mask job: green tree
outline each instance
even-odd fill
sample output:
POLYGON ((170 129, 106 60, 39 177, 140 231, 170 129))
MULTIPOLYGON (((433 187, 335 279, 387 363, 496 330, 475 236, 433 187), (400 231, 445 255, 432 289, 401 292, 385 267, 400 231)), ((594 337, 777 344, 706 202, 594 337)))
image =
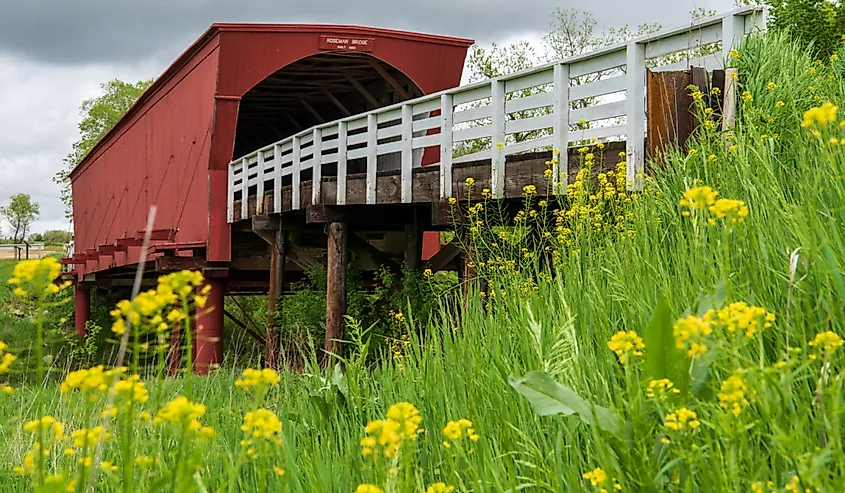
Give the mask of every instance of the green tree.
POLYGON ((72 150, 63 160, 64 167, 54 177, 54 182, 61 186, 61 198, 65 206, 66 217, 71 218, 72 212, 72 201, 69 176, 70 171, 76 167, 96 144, 123 116, 132 106, 149 86, 153 80, 145 80, 134 83, 128 83, 115 79, 101 84, 102 94, 94 98, 83 101, 80 107, 81 120, 78 125, 80 137, 72 146, 72 150))
POLYGON ((67 244, 70 240, 72 235, 69 232, 60 230, 47 230, 43 235, 43 240, 46 244, 53 245, 62 245, 67 244))
MULTIPOLYGON (((804 44, 812 44, 815 54, 822 58, 826 58, 837 51, 842 42, 842 37, 845 32, 845 4, 839 1, 821 0, 766 0, 769 10, 768 27, 772 30, 787 30, 804 44)), ((741 1, 737 3, 747 3, 747 1, 741 1)))
POLYGON ((0 214, 10 226, 12 235, 13 242, 18 243, 24 240, 31 225, 39 216, 39 205, 31 200, 30 194, 20 193, 11 197, 9 205, 0 207, 0 214))

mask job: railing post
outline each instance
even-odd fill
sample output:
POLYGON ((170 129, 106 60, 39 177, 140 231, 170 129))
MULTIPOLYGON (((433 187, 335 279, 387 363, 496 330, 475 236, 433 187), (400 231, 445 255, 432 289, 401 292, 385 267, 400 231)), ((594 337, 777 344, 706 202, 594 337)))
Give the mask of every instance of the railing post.
POLYGON ((249 173, 249 169, 248 165, 247 158, 243 158, 242 163, 242 179, 241 188, 242 192, 241 211, 241 219, 246 219, 248 215, 248 191, 249 173))
POLYGON ((401 198, 401 203, 410 203, 412 200, 412 185, 413 149, 412 143, 413 135, 413 107, 409 104, 402 105, 401 120, 401 140, 402 144, 400 162, 400 176, 401 198))
POLYGON ((282 148, 281 144, 274 144, 274 156, 273 175, 274 207, 273 212, 282 213, 281 194, 282 148))
POLYGON ((627 170, 626 177, 629 190, 642 190, 642 182, 645 158, 645 68, 645 43, 630 42, 627 46, 626 93, 626 110, 627 170))
POLYGON ((568 178, 568 170, 569 114, 570 105, 569 100, 570 70, 569 65, 559 63, 554 66, 553 82, 554 100, 554 125, 553 129, 554 141, 554 149, 559 151, 556 156, 553 150, 552 161, 552 185, 554 194, 566 193, 568 178))
POLYGON ((453 95, 444 93, 441 97, 441 124, 440 137, 440 200, 446 200, 452 196, 452 169, 453 147, 453 95))
POLYGON ((265 214, 264 207, 264 169, 265 165, 264 150, 262 149, 258 151, 257 158, 257 163, 258 167, 257 176, 256 214, 258 215, 265 214))
MULTIPOLYGON (((227 219, 230 224, 234 221, 233 213, 234 195, 234 163, 230 163, 228 166, 228 176, 227 199, 227 219)), ((71 252, 68 256, 72 256, 71 252)))
POLYGON ((377 169, 377 134, 378 128, 376 115, 371 112, 368 116, 367 139, 367 160, 366 183, 366 204, 376 204, 377 169))
POLYGON ((491 186, 493 198, 504 198, 505 158, 504 152, 505 136, 505 121, 506 117, 505 108, 505 81, 495 80, 491 80, 491 146, 492 150, 491 167, 491 186))
POLYGON ((312 191, 311 204, 315 205, 320 202, 322 181, 321 169, 322 143, 322 128, 314 128, 313 132, 312 149, 312 191))
POLYGON ((338 125, 337 164, 337 190, 336 203, 343 206, 346 202, 347 170, 347 136, 348 130, 346 121, 340 121, 338 125))
POLYGON ((292 210, 299 210, 301 204, 300 195, 301 173, 301 144, 299 135, 295 135, 292 140, 292 188, 291 192, 292 200, 292 210))
POLYGON ((745 32, 745 21, 744 16, 738 15, 729 15, 722 18, 722 55, 726 68, 730 58, 730 51, 739 47, 745 32))

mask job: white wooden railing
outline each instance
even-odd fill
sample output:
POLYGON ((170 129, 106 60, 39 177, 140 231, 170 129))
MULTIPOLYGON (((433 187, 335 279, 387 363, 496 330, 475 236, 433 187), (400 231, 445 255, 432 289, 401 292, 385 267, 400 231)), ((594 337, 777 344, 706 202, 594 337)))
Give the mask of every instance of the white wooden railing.
MULTIPOLYGON (((626 140, 629 188, 638 189, 645 160, 646 111, 645 106, 645 68, 673 56, 676 61, 657 70, 678 70, 693 66, 718 69, 749 32, 765 28, 765 11, 759 7, 746 7, 721 15, 699 20, 693 24, 636 38, 627 42, 486 81, 462 86, 312 127, 231 162, 228 171, 228 222, 233 222, 235 200, 240 200, 240 218, 247 218, 248 197, 257 195, 256 206, 265 213, 282 212, 282 177, 291 176, 291 210, 299 209, 302 173, 311 168, 311 204, 319 203, 322 183, 321 172, 325 164, 337 164, 336 205, 346 204, 347 163, 354 159, 366 158, 366 204, 376 204, 376 172, 398 168, 402 203, 412 202, 412 168, 420 166, 423 149, 439 146, 440 199, 452 197, 452 164, 489 158, 491 168, 491 191, 494 198, 503 198, 506 169, 504 156, 537 149, 565 149, 573 143, 588 140, 626 140), (460 143, 484 138, 489 143, 484 150, 456 157, 454 150, 460 143), (272 182, 273 204, 263 204, 266 184, 272 182), (534 132, 530 140, 515 141, 512 134, 534 132), (714 48, 708 56, 698 57, 707 46, 714 48), (520 119, 513 113, 532 111, 520 119), (572 103, 590 99, 590 105, 572 103)), ((552 172, 565 183, 567 172, 567 152, 561 152, 552 172)))

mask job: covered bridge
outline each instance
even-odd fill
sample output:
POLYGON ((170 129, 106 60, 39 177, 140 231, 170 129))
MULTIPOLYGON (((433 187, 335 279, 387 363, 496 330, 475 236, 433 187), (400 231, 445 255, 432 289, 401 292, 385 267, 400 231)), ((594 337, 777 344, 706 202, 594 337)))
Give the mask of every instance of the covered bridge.
MULTIPOLYGON (((272 256, 259 234, 236 232, 227 220, 228 163, 254 150, 319 124, 457 86, 471 40, 391 30, 339 25, 213 24, 151 86, 120 121, 71 173, 75 254, 65 259, 75 280, 76 331, 82 335, 90 312, 90 289, 100 288, 121 296, 127 295, 139 259, 150 206, 157 208, 145 279, 150 284, 160 273, 186 268, 202 270, 212 288, 208 311, 197 320, 196 368, 201 373, 222 360, 223 295, 241 292, 270 292, 272 304, 284 285, 296 280, 314 260, 303 250, 302 259, 280 266, 282 285, 273 290, 270 273, 272 256)), ((438 247, 436 236, 427 248, 430 256, 438 247)), ((421 165, 437 157, 419 155, 421 165)), ((391 242, 383 234, 372 241, 391 242)), ((401 258, 404 245, 394 249, 401 258)), ((296 241, 309 242, 305 234, 296 241)))

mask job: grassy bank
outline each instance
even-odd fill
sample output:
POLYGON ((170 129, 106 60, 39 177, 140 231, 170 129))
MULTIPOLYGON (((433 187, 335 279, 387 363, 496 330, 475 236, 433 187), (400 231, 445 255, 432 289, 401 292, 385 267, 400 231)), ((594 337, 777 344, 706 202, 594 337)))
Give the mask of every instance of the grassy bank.
POLYGON ((479 271, 488 278, 484 293, 473 292, 466 304, 449 297, 429 321, 406 314, 408 341, 371 366, 367 331, 351 323, 343 370, 311 368, 303 374, 251 375, 225 369, 208 378, 157 380, 153 374, 144 379, 149 397, 121 400, 101 457, 85 466, 92 447, 55 439, 56 429, 48 419, 41 437, 30 421, 46 414, 65 424, 62 435, 100 423, 106 397, 94 389, 90 402, 79 389, 27 386, 1 398, 0 458, 10 471, 0 478, 4 490, 17 490, 40 481, 36 438, 52 451, 44 460, 45 475, 59 474, 43 489, 81 491, 93 467, 97 491, 424 491, 441 481, 444 485, 428 491, 503 491, 843 491, 841 339, 843 333, 845 188, 842 115, 823 103, 841 104, 845 67, 839 59, 816 62, 785 37, 751 38, 732 62, 739 68, 741 101, 737 126, 726 133, 706 124, 688 152, 670 152, 647 180, 645 193, 633 196, 583 180, 570 191, 570 203, 540 205, 528 190, 522 227, 537 226, 555 271, 540 270, 538 255, 492 226, 492 201, 478 211, 479 271), (550 225, 531 223, 544 207, 561 208, 550 225), (173 400, 178 393, 205 408, 173 400))

